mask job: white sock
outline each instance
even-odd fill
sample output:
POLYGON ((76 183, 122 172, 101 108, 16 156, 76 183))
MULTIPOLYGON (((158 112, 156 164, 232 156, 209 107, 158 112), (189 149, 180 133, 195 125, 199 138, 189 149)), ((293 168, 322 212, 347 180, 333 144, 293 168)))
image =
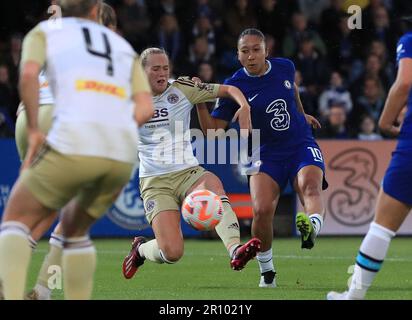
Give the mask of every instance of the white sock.
POLYGON ((229 256, 232 257, 233 257, 233 255, 235 251, 240 245, 241 244, 236 243, 238 244, 235 244, 231 246, 230 247, 228 251, 229 251, 229 256))
POLYGON ((322 228, 323 224, 323 217, 319 214, 317 213, 309 215, 309 218, 311 221, 316 235, 316 237, 322 228))
POLYGON ((257 253, 256 258, 258 261, 261 274, 268 271, 274 271, 273 259, 272 248, 269 249, 269 250, 262 252, 257 253))
POLYGON ((357 257, 353 275, 348 294, 348 299, 363 299, 365 296, 367 291, 381 267, 389 247, 391 239, 395 236, 395 232, 392 231, 374 222, 372 222, 369 230, 362 243, 357 257))
POLYGON ((35 241, 31 235, 29 235, 28 238, 30 246, 33 251, 35 250, 37 246, 37 242, 35 241))
POLYGON ((51 290, 47 287, 42 286, 44 285, 36 284, 34 288, 34 289, 37 293, 39 298, 39 300, 50 300, 51 294, 51 290))

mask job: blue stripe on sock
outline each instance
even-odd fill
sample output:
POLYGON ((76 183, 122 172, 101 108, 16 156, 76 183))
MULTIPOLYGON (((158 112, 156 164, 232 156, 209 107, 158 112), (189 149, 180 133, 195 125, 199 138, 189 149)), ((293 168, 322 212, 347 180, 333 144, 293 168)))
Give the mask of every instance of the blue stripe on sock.
POLYGON ((317 217, 312 217, 309 219, 314 219, 318 220, 320 227, 322 224, 321 220, 317 217))
POLYGON ((361 252, 360 251, 356 259, 356 262, 359 266, 371 271, 375 272, 379 271, 382 265, 383 261, 377 260, 370 257, 369 257, 361 252))

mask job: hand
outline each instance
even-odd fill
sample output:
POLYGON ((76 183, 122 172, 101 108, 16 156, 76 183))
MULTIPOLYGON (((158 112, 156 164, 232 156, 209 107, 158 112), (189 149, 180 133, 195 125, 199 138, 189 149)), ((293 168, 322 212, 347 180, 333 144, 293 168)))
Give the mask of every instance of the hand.
POLYGON ((308 124, 314 129, 320 129, 321 127, 321 125, 319 121, 314 117, 310 115, 306 114, 304 115, 307 123, 308 124))
POLYGON ((239 125, 241 130, 240 132, 242 137, 247 138, 250 132, 251 134, 252 130, 252 124, 250 111, 250 107, 248 104, 239 108, 235 114, 231 122, 235 122, 237 120, 239 121, 239 125))
POLYGON ((41 131, 37 130, 33 130, 28 132, 28 149, 26 155, 26 156, 21 167, 20 171, 22 171, 29 167, 32 163, 38 153, 45 142, 46 138, 44 134, 41 131))
POLYGON ((383 133, 388 136, 392 138, 395 138, 400 134, 401 126, 400 126, 391 125, 386 128, 381 128, 382 133, 383 133))
POLYGON ((203 83, 202 82, 202 80, 200 78, 196 77, 192 77, 191 79, 195 84, 196 85, 203 83))

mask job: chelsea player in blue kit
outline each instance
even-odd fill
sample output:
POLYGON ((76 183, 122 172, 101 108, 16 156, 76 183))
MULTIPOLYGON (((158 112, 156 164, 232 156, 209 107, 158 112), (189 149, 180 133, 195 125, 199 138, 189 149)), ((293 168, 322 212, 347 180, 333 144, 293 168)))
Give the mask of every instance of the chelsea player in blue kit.
POLYGON ((332 291, 327 294, 327 300, 347 300, 364 299, 367 291, 381 267, 387 253, 391 240, 404 221, 412 207, 412 189, 411 185, 412 177, 412 61, 412 15, 408 17, 409 25, 409 31, 399 40, 397 48, 397 58, 398 68, 397 77, 389 92, 387 100, 379 122, 380 129, 390 135, 398 137, 398 143, 384 177, 376 205, 375 219, 371 224, 368 232, 363 240, 356 258, 356 263, 349 290, 342 293, 332 291), (398 116, 405 104, 407 104, 407 112, 401 127, 395 123, 398 116))
MULTIPOLYGON (((306 213, 299 213, 296 218, 296 224, 302 236, 302 248, 311 249, 314 245, 314 241, 323 224, 324 207, 321 192, 327 185, 324 175, 325 168, 322 154, 313 136, 311 126, 318 129, 321 125, 315 118, 304 113, 297 89, 294 83, 295 69, 293 62, 282 58, 267 58, 264 35, 258 29, 246 29, 238 38, 238 58, 243 67, 224 83, 238 87, 248 99, 251 109, 252 127, 260 130, 260 147, 252 151, 252 164, 251 168, 254 173, 249 173, 249 182, 253 208, 252 234, 261 240, 261 251, 257 256, 261 275, 259 287, 276 287, 272 250, 273 230, 273 218, 281 192, 290 181, 296 191, 304 207, 306 213)), ((210 116, 205 106, 198 106, 199 120, 203 130, 225 128, 232 119, 239 107, 227 99, 220 99, 219 103, 210 116)))

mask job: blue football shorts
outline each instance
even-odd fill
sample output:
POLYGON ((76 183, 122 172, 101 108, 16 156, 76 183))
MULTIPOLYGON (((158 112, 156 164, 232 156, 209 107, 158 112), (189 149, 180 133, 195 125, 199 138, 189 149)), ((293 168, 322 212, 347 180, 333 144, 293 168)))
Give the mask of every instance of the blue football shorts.
POLYGON ((305 143, 294 149, 287 152, 287 157, 284 152, 280 155, 276 155, 276 149, 273 150, 273 153, 265 153, 260 155, 260 160, 254 160, 250 168, 247 172, 249 176, 257 173, 258 172, 263 172, 270 176, 274 180, 276 181, 282 191, 287 185, 289 181, 292 187, 294 182, 294 181, 299 171, 303 168, 311 165, 319 167, 323 172, 323 178, 322 189, 325 190, 328 186, 325 175, 325 167, 323 155, 317 143, 314 141, 312 142, 305 143))
POLYGON ((403 203, 409 206, 412 206, 412 189, 411 185, 412 177, 412 150, 395 150, 392 154, 392 158, 384 176, 382 186, 385 193, 403 203))

